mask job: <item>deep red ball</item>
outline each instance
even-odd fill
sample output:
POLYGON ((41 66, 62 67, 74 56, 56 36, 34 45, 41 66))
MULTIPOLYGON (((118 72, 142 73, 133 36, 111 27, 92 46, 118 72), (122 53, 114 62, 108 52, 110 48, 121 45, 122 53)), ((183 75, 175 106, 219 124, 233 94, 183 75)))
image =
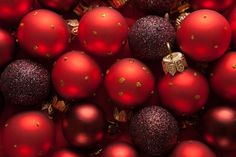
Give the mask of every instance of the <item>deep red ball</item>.
POLYGON ((111 99, 118 103, 122 106, 130 108, 142 104, 149 97, 152 92, 154 88, 154 78, 151 71, 148 68, 148 67, 141 62, 135 59, 131 58, 126 58, 121 60, 120 60, 113 64, 107 72, 106 76, 105 77, 105 86, 109 95, 111 99))
POLYGON ((89 148, 92 147, 103 139, 105 131, 105 118, 103 112, 96 106, 92 104, 77 104, 77 105, 71 108, 71 109, 66 115, 63 120, 62 126, 63 132, 65 137, 68 141, 70 143, 74 146, 85 148, 89 148))
POLYGON ((54 87, 60 96, 61 95, 63 98, 68 99, 79 99, 87 97, 94 93, 101 82, 101 71, 99 67, 95 61, 87 55, 82 52, 76 51, 72 51, 63 55, 58 59, 54 65, 52 72, 52 81, 54 85, 54 87))
POLYGON ((162 78, 158 84, 158 92, 163 105, 173 111, 177 114, 182 115, 189 115, 194 113, 200 110, 205 104, 207 100, 209 91, 208 87, 208 83, 206 79, 201 74, 196 71, 191 69, 188 69, 183 72, 175 75, 176 76, 166 75, 162 78))
POLYGON ((231 25, 232 35, 232 45, 235 49, 236 47, 236 6, 231 12, 228 19, 229 19, 230 27, 231 25))
POLYGON ((106 56, 113 55, 119 52, 126 42, 128 33, 128 26, 124 17, 117 11, 111 8, 105 7, 98 7, 89 11, 81 18, 78 31, 79 38, 80 42, 87 51, 93 54, 101 56, 106 56))
POLYGON ((5 127, 3 129, 3 143, 4 149, 9 156, 10 157, 30 157, 43 156, 47 154, 49 152, 53 145, 55 138, 55 129, 52 121, 47 118, 43 113, 42 113, 34 111, 30 112, 27 112, 21 113, 12 117, 5 123, 5 127))
POLYGON ((211 109, 207 111, 204 116, 202 122, 203 137, 207 143, 212 145, 218 148, 226 150, 234 150, 236 147, 236 134, 235 136, 236 128, 236 120, 235 122, 236 116, 236 112, 235 108, 224 106, 220 106, 211 109))
POLYGON ((68 149, 61 149, 56 151, 55 151, 51 157, 84 157, 82 155, 74 152, 68 149))
POLYGON ((194 60, 199 61, 212 61, 218 58, 224 54, 228 48, 231 38, 231 29, 229 24, 227 20, 220 14, 216 12, 211 10, 204 9, 193 12, 189 15, 181 22, 180 27, 177 31, 177 41, 179 45, 183 52, 189 56, 194 60))
POLYGON ((219 60, 212 71, 210 80, 211 86, 216 93, 222 97, 230 101, 236 102, 236 72, 235 74, 236 68, 236 52, 234 51, 235 52, 230 52, 228 53, 219 60))
POLYGON ((227 9, 228 8, 233 5, 234 1, 235 0, 190 0, 190 3, 193 8, 197 10, 198 9, 209 9, 218 11, 222 11, 227 9))
POLYGON ((39 10, 35 10, 29 13, 22 19, 18 28, 17 35, 20 46, 26 50, 30 55, 39 57, 44 58, 53 58, 59 55, 64 51, 68 44, 70 35, 69 32, 68 28, 65 22, 61 16, 53 12, 48 10, 41 9, 39 10))
POLYGON ((177 148, 175 148, 170 156, 171 157, 216 157, 216 156, 212 150, 206 145, 198 141, 184 141, 182 142, 175 147, 177 148))
POLYGON ((77 7, 75 6, 78 0, 38 0, 40 3, 41 4, 46 7, 54 10, 61 11, 68 11, 74 7, 77 7))
POLYGON ((136 148, 134 148, 130 145, 126 143, 120 142, 117 142, 110 144, 104 148, 104 150, 102 152, 100 157, 138 157, 138 155, 135 149, 136 148))

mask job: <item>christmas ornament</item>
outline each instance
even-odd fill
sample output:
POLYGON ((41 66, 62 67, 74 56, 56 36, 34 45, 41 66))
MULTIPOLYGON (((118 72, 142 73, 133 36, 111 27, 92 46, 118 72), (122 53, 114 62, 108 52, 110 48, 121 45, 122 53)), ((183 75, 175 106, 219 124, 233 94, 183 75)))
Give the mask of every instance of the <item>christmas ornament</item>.
POLYGON ((233 44, 232 45, 235 49, 236 45, 236 8, 234 8, 230 14, 228 20, 229 18, 230 27, 231 25, 232 35, 232 42, 233 44))
POLYGON ((72 108, 66 115, 63 120, 62 127, 64 134, 65 138, 74 146, 85 148, 89 148, 94 146, 97 143, 103 139, 104 135, 105 123, 105 119, 102 111, 96 106, 92 104, 88 104, 84 103, 85 104, 80 104, 73 107, 72 108))
POLYGON ((52 81, 54 85, 55 90, 64 98, 67 99, 79 99, 87 97, 94 93, 101 81, 101 73, 100 69, 94 60, 87 55, 82 52, 76 51, 71 51, 61 56, 56 62, 53 68, 52 73, 52 81))
POLYGON ((154 60, 159 59, 168 53, 168 49, 166 47, 166 41, 173 45, 175 38, 175 30, 173 26, 165 19, 161 17, 155 16, 146 16, 136 21, 133 26, 132 26, 128 36, 129 45, 134 54, 132 54, 138 58, 148 60, 154 60))
POLYGON ((178 127, 177 123, 174 117, 166 110, 158 106, 151 106, 141 109, 140 111, 133 115, 131 119, 129 129, 130 127, 130 133, 134 143, 142 150, 147 153, 154 156, 160 155, 164 153, 170 149, 171 147, 175 145, 177 141, 178 127))
POLYGON ((189 1, 191 5, 195 10, 202 9, 209 9, 218 11, 222 11, 227 9, 228 8, 233 5, 234 1, 235 0, 191 0, 189 1))
POLYGON ((115 63, 111 67, 107 72, 105 79, 105 86, 109 95, 111 99, 118 103, 122 106, 130 108, 142 104, 149 97, 153 90, 154 86, 154 78, 151 72, 146 65, 135 59, 131 58, 126 58, 121 60, 120 60, 115 63))
POLYGON ((230 26, 227 20, 220 14, 214 11, 205 9, 204 10, 200 10, 193 12, 184 19, 181 23, 176 35, 177 37, 177 41, 180 47, 180 49, 194 60, 199 61, 212 61, 218 58, 224 54, 228 47, 231 39, 231 31, 230 26))
POLYGON ((189 140, 191 141, 184 141, 177 145, 176 147, 173 151, 170 157, 216 157, 216 156, 212 150, 210 150, 210 148, 204 144, 198 141, 193 141, 189 140))
POLYGON ((78 1, 79 0, 62 0, 64 1, 60 0, 38 0, 40 3, 41 4, 45 7, 47 7, 47 8, 59 11, 68 11, 72 9, 78 1))
POLYGON ((126 42, 128 31, 128 27, 124 17, 118 12, 116 10, 106 7, 98 7, 88 12, 81 18, 78 31, 79 37, 80 42, 87 51, 93 54, 95 54, 101 56, 113 55, 119 52, 126 42))
POLYGON ((14 47, 14 40, 13 38, 9 33, 2 29, 0 29, 0 66, 2 66, 9 62, 12 59, 14 47))
POLYGON ((54 154, 50 157, 83 157, 83 156, 68 149, 63 149, 59 150, 53 153, 54 154))
POLYGON ((8 157, 30 157, 43 156, 47 154, 49 152, 53 145, 55 138, 54 134, 55 132, 53 123, 42 113, 34 111, 30 112, 25 112, 14 116, 7 121, 4 128, 3 129, 3 144, 5 152, 10 156, 8 157))
POLYGON ((216 93, 222 97, 226 99, 231 101, 236 102, 236 80, 235 82, 236 76, 235 72, 236 68, 236 61, 235 63, 236 56, 236 52, 234 51, 235 52, 230 52, 225 55, 218 61, 213 70, 211 74, 210 80, 211 86, 216 93))
POLYGON ((208 143, 218 148, 228 150, 234 150, 236 147, 236 137, 235 133, 236 129, 236 120, 235 122, 236 116, 236 110, 233 108, 225 106, 219 106, 208 110, 208 111, 204 116, 202 122, 203 126, 201 127, 203 131, 203 136, 207 143, 208 143))
POLYGON ((110 144, 106 147, 104 149, 101 154, 101 157, 138 157, 138 155, 135 149, 136 148, 134 148, 130 145, 126 143, 122 142, 117 142, 110 144))
POLYGON ((39 10, 35 10, 29 13, 22 19, 18 28, 17 35, 20 46, 23 48, 31 55, 43 58, 53 58, 61 54, 65 49, 69 41, 69 31, 65 22, 59 15, 53 12, 48 10, 41 9, 39 10))
POLYGON ((0 11, 1 9, 0 19, 1 23, 4 22, 6 22, 10 24, 16 24, 24 15, 30 11, 33 5, 34 0, 17 0, 11 1, 5 0, 1 0, 0 3, 0 11))
POLYGON ((6 67, 1 75, 1 90, 6 100, 7 101, 11 104, 20 105, 33 105, 40 104, 48 96, 50 84, 50 79, 48 71, 40 64, 33 62, 29 60, 21 59, 23 60, 16 60, 11 63, 6 67))

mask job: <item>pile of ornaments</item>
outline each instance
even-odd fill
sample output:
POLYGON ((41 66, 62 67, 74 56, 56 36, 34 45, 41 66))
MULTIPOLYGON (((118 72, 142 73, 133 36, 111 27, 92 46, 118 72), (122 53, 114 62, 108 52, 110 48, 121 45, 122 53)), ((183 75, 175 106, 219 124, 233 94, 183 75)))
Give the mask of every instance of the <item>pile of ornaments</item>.
POLYGON ((232 0, 125 0, 0 0, 0 128, 0 157, 154 157, 236 157, 236 152, 236 74, 236 3, 232 0))

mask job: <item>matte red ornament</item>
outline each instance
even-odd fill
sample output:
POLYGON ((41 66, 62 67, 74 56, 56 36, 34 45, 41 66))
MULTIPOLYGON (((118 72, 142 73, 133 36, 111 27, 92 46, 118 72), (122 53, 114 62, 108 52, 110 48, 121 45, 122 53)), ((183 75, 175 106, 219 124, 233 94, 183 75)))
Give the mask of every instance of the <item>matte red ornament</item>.
POLYGON ((227 9, 228 8, 233 5, 234 1, 235 0, 191 0, 189 1, 192 7, 197 10, 198 9, 209 9, 218 11, 222 11, 227 9))
POLYGON ((205 104, 207 100, 209 91, 208 87, 208 83, 207 81, 201 74, 194 70, 190 69, 186 69, 186 70, 173 76, 169 75, 169 74, 164 76, 159 82, 158 85, 158 91, 162 104, 174 112, 179 115, 189 115, 194 113, 200 110, 205 104))
POLYGON ((134 147, 133 147, 129 144, 122 142, 117 142, 110 144, 104 148, 104 149, 101 154, 101 157, 138 157, 138 155, 134 147))
POLYGON ((236 47, 236 6, 231 12, 228 19, 229 19, 230 27, 231 25, 232 35, 232 45, 235 49, 236 47))
POLYGON ((29 13, 22 19, 18 28, 17 35, 20 46, 26 50, 30 55, 39 57, 44 58, 53 58, 61 54, 65 49, 66 48, 69 41, 70 34, 67 26, 65 22, 61 16, 53 12, 48 10, 41 9, 39 10, 35 10, 29 13))
POLYGON ((212 61, 218 58, 224 54, 228 48, 231 38, 231 29, 229 24, 227 20, 220 14, 216 12, 211 10, 204 9, 193 12, 186 17, 181 23, 176 35, 177 37, 177 41, 182 51, 194 60, 199 61, 212 61))
POLYGON ((2 66, 9 62, 12 59, 14 47, 15 46, 14 44, 14 40, 12 36, 6 31, 2 29, 0 29, 0 66, 2 66))
POLYGON ((49 152, 53 145, 55 138, 55 129, 53 124, 51 120, 48 119, 44 114, 40 112, 33 111, 31 112, 26 112, 16 115, 11 118, 5 123, 5 127, 3 129, 3 144, 5 152, 10 156, 8 157, 30 157, 43 156, 47 154, 49 152))
POLYGON ((62 150, 55 151, 51 157, 83 157, 83 156, 68 149, 60 149, 62 150))
POLYGON ((236 110, 233 108, 225 106, 221 106, 210 109, 204 116, 202 122, 203 126, 201 127, 203 131, 203 136, 207 143, 212 145, 218 148, 226 150, 234 150, 236 147, 236 134, 235 136, 236 128, 236 120, 235 122, 236 116, 236 110))
POLYGON ((71 108, 71 109, 66 115, 63 120, 62 126, 63 132, 65 137, 68 141, 70 143, 74 146, 85 148, 90 148, 92 147, 103 139, 105 131, 105 118, 103 112, 96 106, 92 104, 88 104, 84 103, 85 104, 78 104, 75 106, 71 108))
POLYGON ((194 141, 190 140, 188 141, 184 141, 178 144, 170 156, 171 157, 216 157, 216 156, 212 150, 206 145, 205 144, 198 141, 194 141))
POLYGON ((151 71, 148 68, 148 67, 138 60, 137 60, 133 58, 126 58, 121 60, 120 60, 113 64, 107 72, 105 79, 105 86, 109 95, 111 99, 120 104, 121 106, 131 108, 142 104, 151 94, 154 88, 154 78, 151 71))
POLYGON ((41 4, 46 7, 50 9, 56 10, 59 11, 70 11, 68 10, 72 9, 72 7, 76 7, 75 4, 76 6, 76 2, 79 0, 39 0, 40 4, 41 4))
POLYGON ((234 51, 235 52, 230 52, 228 53, 219 60, 215 66, 211 74, 210 81, 212 89, 219 95, 224 98, 230 101, 236 102, 236 72, 235 74, 236 68, 236 52, 234 51))
POLYGON ((106 56, 113 55, 119 52, 126 42, 128 33, 128 26, 124 17, 117 11, 111 8, 105 7, 98 7, 88 12, 81 18, 78 31, 79 37, 80 42, 87 51, 93 54, 101 56, 106 56))

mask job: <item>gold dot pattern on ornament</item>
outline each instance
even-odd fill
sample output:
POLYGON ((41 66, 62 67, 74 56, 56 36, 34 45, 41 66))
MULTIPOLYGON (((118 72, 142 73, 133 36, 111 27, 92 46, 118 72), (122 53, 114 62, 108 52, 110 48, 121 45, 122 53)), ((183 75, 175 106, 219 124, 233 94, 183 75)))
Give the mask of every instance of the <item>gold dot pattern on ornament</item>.
POLYGON ((129 63, 133 64, 134 62, 134 60, 133 59, 129 59, 129 63))
POLYGON ((92 33, 94 36, 97 36, 98 32, 97 34, 97 31, 93 30, 92 33))
POLYGON ((67 61, 68 59, 68 57, 64 57, 64 61, 67 61))
POLYGON ((206 19, 207 17, 207 15, 203 15, 203 18, 206 19))
POLYGON ((216 49, 220 47, 218 45, 214 45, 215 50, 216 49))
POLYGON ((191 40, 194 40, 195 38, 195 36, 193 35, 191 35, 191 40))
POLYGON ((25 25, 24 24, 22 21, 20 24, 21 27, 25 25))
POLYGON ((122 41, 122 45, 125 45, 126 41, 124 41, 126 40, 122 41))
POLYGON ((103 14, 102 12, 101 17, 106 17, 107 16, 104 12, 103 14))
POLYGON ((60 80, 60 84, 62 88, 65 84, 64 80, 60 80))
POLYGON ((5 128, 8 127, 8 124, 5 124, 4 126, 5 128))
POLYGON ((51 29, 55 29, 55 27, 52 23, 50 26, 51 29))
POLYGON ((199 100, 200 98, 200 94, 199 96, 198 94, 194 96, 195 101, 196 100, 199 100))
POLYGON ((35 122, 35 126, 38 127, 40 126, 40 123, 39 122, 35 122))
POLYGON ((123 84, 126 80, 124 77, 120 77, 118 80, 119 85, 120 84, 123 84))
POLYGON ((17 39, 14 41, 19 42, 19 40, 17 39))
POLYGON ((39 48, 38 45, 33 45, 33 49, 36 50, 39 48))
POLYGON ((108 70, 107 69, 106 74, 109 74, 110 70, 108 70))
POLYGON ((236 64, 233 64, 232 67, 234 69, 236 69, 236 64))
POLYGON ((122 26, 122 25, 119 21, 117 24, 119 27, 122 26))
POLYGON ((151 94, 154 94, 154 91, 152 89, 151 94))
POLYGON ((142 87, 142 83, 138 81, 137 83, 136 81, 136 86, 137 88, 141 88, 142 87))
POLYGON ((17 148, 17 145, 15 144, 12 146, 15 148, 17 148))
POLYGON ((194 72, 194 76, 198 76, 197 72, 194 72))
POLYGON ((119 97, 120 96, 123 96, 124 94, 124 92, 118 92, 119 97))
POLYGON ((33 16, 36 16, 38 13, 36 10, 33 14, 33 16))
POLYGON ((88 80, 89 78, 89 76, 87 74, 84 78, 84 80, 88 80))

